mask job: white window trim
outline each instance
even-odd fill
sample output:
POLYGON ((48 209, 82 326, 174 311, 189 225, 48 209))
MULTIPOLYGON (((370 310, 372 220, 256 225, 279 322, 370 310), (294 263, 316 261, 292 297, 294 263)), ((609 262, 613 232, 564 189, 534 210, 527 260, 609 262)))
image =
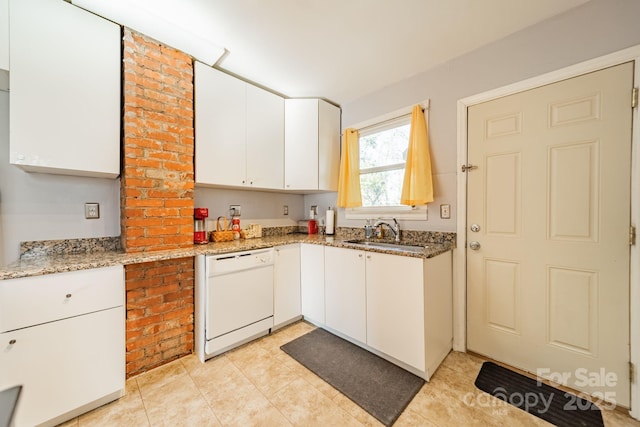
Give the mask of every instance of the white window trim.
MULTIPOLYGON (((349 208, 345 208, 345 219, 377 219, 393 217, 397 219, 408 220, 428 220, 428 212, 427 205, 415 206, 409 206, 400 205, 396 206, 365 207, 349 208)), ((411 106, 405 107, 371 119, 345 127, 350 128, 361 129, 367 127, 375 126, 375 125, 407 114, 411 114, 414 103, 411 106)), ((428 112, 430 103, 428 99, 419 103, 424 109, 426 115, 428 112)))
POLYGON ((426 205, 416 206, 408 206, 401 205, 397 206, 371 207, 345 208, 345 219, 380 219, 393 217, 393 218, 405 220, 428 220, 428 211, 426 205))

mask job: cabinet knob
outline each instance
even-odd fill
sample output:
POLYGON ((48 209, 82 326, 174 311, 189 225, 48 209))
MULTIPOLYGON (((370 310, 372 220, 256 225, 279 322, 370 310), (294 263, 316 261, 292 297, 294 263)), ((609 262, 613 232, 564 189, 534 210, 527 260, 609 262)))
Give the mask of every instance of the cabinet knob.
POLYGON ((69 293, 64 296, 68 299, 69 299, 73 296, 71 295, 73 294, 69 293))
POLYGON ((17 341, 15 339, 11 339, 9 342, 9 345, 14 345, 17 341))
POLYGON ((359 258, 362 258, 363 256, 364 255, 360 253, 359 255, 358 253, 359 258))

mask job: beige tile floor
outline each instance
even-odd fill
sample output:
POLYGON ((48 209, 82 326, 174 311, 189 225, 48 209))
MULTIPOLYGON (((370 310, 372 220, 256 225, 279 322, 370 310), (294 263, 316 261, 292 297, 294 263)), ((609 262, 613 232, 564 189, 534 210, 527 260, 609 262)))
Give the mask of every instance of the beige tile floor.
MULTIPOLYGON (((309 426, 382 426, 379 422, 344 396, 280 350, 280 346, 313 329, 312 325, 301 321, 201 364, 193 354, 127 380, 125 397, 67 422, 63 426, 309 426)), ((425 384, 394 425, 398 427, 415 426, 541 426, 550 424, 479 391, 473 384, 483 360, 467 354, 452 352, 445 360, 430 382, 425 384)), ((603 414, 606 426, 640 426, 640 424, 619 411, 605 410, 603 414)))

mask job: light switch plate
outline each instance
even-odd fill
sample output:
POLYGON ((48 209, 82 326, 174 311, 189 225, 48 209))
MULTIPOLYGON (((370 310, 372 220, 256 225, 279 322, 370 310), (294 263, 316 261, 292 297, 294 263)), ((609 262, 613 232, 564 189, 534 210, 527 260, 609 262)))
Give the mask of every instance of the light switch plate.
POLYGON ((100 217, 99 203, 85 203, 85 218, 88 219, 99 219, 100 217))
POLYGON ((234 217, 238 217, 241 216, 241 205, 230 205, 230 209, 229 207, 230 212, 230 216, 234 217))

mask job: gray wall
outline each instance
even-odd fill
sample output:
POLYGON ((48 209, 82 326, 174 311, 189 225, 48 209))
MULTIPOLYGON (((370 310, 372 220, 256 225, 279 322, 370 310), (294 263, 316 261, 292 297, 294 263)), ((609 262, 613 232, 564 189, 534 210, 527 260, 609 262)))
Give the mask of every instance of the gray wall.
POLYGON ((9 164, 9 93, 0 89, 0 265, 14 261, 18 258, 20 241, 115 236, 120 235, 119 222, 119 179, 86 178, 36 173, 28 173, 17 167, 9 164), (100 202, 101 219, 89 220, 84 218, 84 202, 100 202))
POLYGON ((299 219, 304 219, 303 206, 303 195, 271 192, 251 191, 242 191, 227 189, 220 189, 197 186, 195 190, 195 207, 205 207, 209 209, 209 219, 207 225, 208 230, 215 230, 215 219, 219 216, 229 216, 229 205, 241 205, 241 225, 244 229, 247 224, 253 222, 265 225, 295 225, 299 219), (288 215, 283 214, 283 205, 288 206, 288 215))
MULTIPOLYGON (((429 221, 405 222, 403 228, 449 231, 455 231, 456 217, 456 171, 459 166, 456 159, 457 141, 457 100, 539 75, 632 46, 640 44, 640 0, 592 0, 584 5, 519 32, 427 71, 342 106, 343 128, 413 104, 429 98, 431 103, 429 120, 432 163, 434 169, 435 201, 429 205, 429 221), (442 202, 452 205, 452 219, 443 221, 439 217, 439 206, 442 202)), ((362 221, 345 220, 343 210, 338 210, 337 225, 360 226, 362 221)), ((316 204, 317 195, 305 196, 305 205, 316 204)))

